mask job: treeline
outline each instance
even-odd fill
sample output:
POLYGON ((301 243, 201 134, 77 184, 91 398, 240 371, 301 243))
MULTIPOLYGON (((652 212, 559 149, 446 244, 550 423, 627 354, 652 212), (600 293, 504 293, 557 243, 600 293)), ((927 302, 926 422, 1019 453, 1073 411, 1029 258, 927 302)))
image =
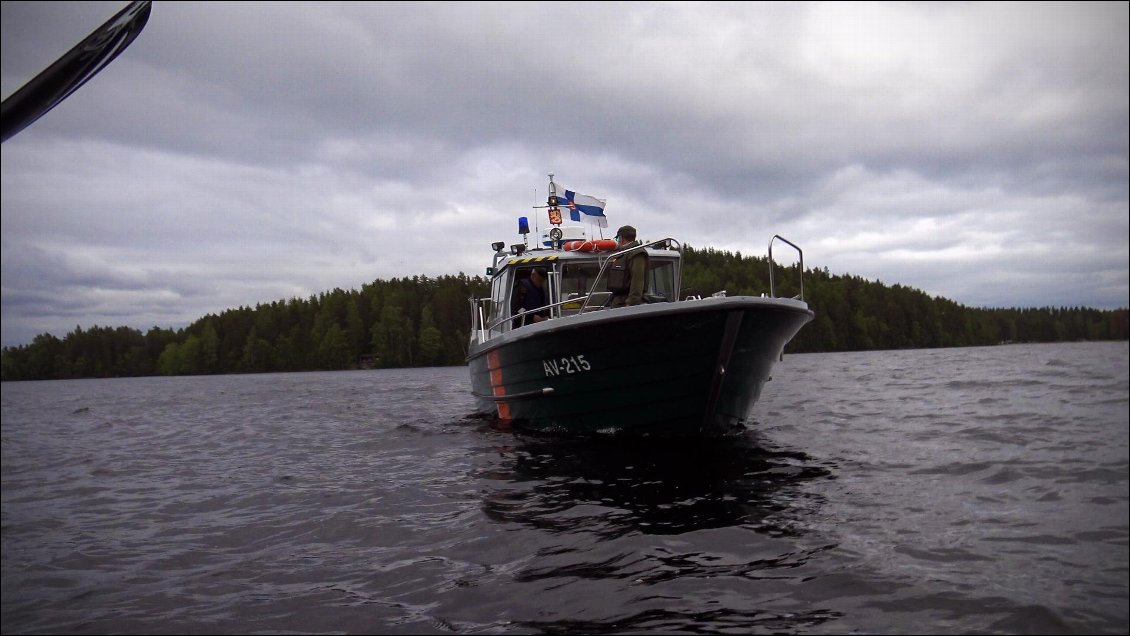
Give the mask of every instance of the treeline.
MULTIPOLYGON (((997 345, 1001 343, 1106 340, 1128 340, 1128 309, 1108 310, 1081 308, 982 309, 965 307, 952 301, 897 284, 890 286, 856 276, 833 275, 826 269, 806 269, 803 279, 803 297, 817 315, 785 349, 792 353, 997 345)), ((687 248, 683 282, 684 293, 705 295, 724 289, 728 295, 761 295, 770 289, 768 259, 708 249, 687 248)), ((800 293, 801 280, 796 267, 775 266, 774 291, 777 296, 793 297, 800 293)))
MULTIPOLYGON (((0 371, 3 381, 72 378, 326 370, 463 365, 470 330, 470 298, 487 295, 490 281, 461 274, 433 279, 419 276, 368 283, 360 291, 339 289, 309 297, 239 308, 204 317, 177 331, 155 327, 144 333, 128 327, 78 328, 61 339, 49 334, 38 335, 30 345, 2 348, 0 371)), ((889 286, 854 276, 832 276, 826 268, 805 270, 803 295, 817 316, 788 346, 789 353, 992 345, 1004 342, 1042 342, 1128 339, 1128 311, 1079 308, 973 309, 899 285, 889 286)), ((769 293, 768 259, 686 246, 682 294, 708 295, 724 289, 729 296, 769 293)), ((776 266, 774 284, 777 296, 796 296, 800 291, 798 268, 776 266)))
POLYGON ((488 294, 489 282, 481 277, 468 277, 462 273, 457 276, 402 278, 365 284, 360 291, 337 289, 304 299, 295 298, 205 316, 184 329, 175 331, 155 327, 144 333, 128 327, 77 329, 61 339, 47 333, 36 337, 30 345, 3 349, 0 370, 3 380, 23 380, 162 375, 184 375, 354 369, 364 367, 446 366, 464 363, 470 333, 470 298, 488 294))

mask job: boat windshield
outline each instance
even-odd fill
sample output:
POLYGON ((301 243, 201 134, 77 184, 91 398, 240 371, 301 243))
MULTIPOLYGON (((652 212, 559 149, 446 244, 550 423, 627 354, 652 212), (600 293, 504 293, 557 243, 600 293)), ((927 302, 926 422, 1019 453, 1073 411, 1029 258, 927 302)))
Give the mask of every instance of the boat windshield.
MULTIPOLYGON (((560 281, 560 298, 564 301, 579 299, 575 302, 567 302, 560 307, 562 315, 576 314, 581 309, 584 296, 592 289, 596 277, 600 270, 600 263, 593 261, 587 262, 573 262, 564 264, 560 281)), ((649 261, 645 302, 672 302, 677 300, 678 292, 675 288, 675 272, 676 262, 672 259, 653 257, 649 261)), ((586 311, 601 309, 611 297, 604 284, 596 285, 592 300, 589 300, 586 311)))
MULTIPOLYGON (((586 312, 604 309, 611 299, 611 294, 607 289, 605 280, 593 287, 601 268, 601 261, 594 260, 572 261, 549 267, 548 293, 549 317, 553 318, 578 314, 583 307, 586 312), (593 296, 585 304, 585 296, 591 291, 593 296)), ((490 300, 485 299, 479 304, 486 314, 484 324, 488 324, 492 333, 504 332, 519 325, 511 325, 513 294, 518 281, 527 276, 534 265, 520 267, 508 267, 493 279, 490 300)), ((647 287, 644 297, 644 303, 673 302, 678 300, 677 278, 678 259, 651 254, 647 275, 647 287)))
POLYGON ((678 298, 678 291, 675 287, 675 260, 651 258, 648 274, 648 283, 645 297, 650 302, 675 302, 678 298))

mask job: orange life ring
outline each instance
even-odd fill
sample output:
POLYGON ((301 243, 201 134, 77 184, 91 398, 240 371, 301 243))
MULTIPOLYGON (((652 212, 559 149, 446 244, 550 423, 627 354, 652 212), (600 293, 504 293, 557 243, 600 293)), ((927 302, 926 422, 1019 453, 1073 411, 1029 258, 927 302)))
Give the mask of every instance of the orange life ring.
POLYGON ((602 239, 598 240, 575 240, 564 243, 563 249, 567 251, 587 252, 600 251, 609 251, 615 249, 618 245, 617 241, 610 239, 602 239))

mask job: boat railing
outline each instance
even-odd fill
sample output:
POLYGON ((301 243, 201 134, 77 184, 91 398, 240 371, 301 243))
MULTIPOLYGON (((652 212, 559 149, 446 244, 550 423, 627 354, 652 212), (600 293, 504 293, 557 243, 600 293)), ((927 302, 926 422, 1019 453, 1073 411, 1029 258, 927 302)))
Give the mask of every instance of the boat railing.
POLYGON ((484 328, 485 318, 487 312, 486 307, 493 300, 488 297, 478 298, 470 297, 471 311, 471 331, 477 341, 482 344, 486 339, 486 332, 484 328))
MULTIPOLYGON (((611 253, 604 259, 591 287, 578 313, 584 313, 588 306, 588 299, 598 294, 595 289, 601 282, 606 269, 615 259, 624 255, 649 248, 663 246, 669 250, 673 244, 681 256, 681 242, 671 237, 665 238, 611 253)), ((674 283, 674 289, 679 290, 681 286, 681 270, 676 267, 676 279, 674 283)))
POLYGON ((597 292, 582 297, 577 296, 530 310, 523 310, 516 314, 501 317, 480 328, 485 322, 483 304, 491 300, 485 298, 472 300, 476 305, 474 318, 475 322, 473 326, 478 334, 479 343, 484 342, 488 334, 494 331, 508 321, 521 320, 521 327, 526 324, 524 320, 525 315, 533 315, 545 311, 551 311, 564 305, 588 300, 591 295, 599 296, 608 294, 606 292, 597 292))
POLYGON ((804 302, 803 277, 804 268, 803 263, 803 253, 800 247, 779 235, 775 235, 770 241, 768 248, 768 258, 770 274, 770 296, 775 298, 774 260, 773 259, 773 242, 778 239, 792 247, 798 252, 799 258, 799 269, 798 273, 799 283, 799 296, 794 297, 804 302))

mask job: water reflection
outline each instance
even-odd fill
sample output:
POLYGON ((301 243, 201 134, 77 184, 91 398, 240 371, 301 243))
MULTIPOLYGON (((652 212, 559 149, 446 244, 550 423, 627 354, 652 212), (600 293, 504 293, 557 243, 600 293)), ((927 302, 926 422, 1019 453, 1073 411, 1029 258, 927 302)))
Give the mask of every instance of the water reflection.
POLYGON ((769 448, 759 443, 752 433, 723 438, 679 439, 623 438, 593 439, 554 438, 514 434, 495 448, 498 457, 480 476, 499 483, 484 499, 483 512, 494 521, 523 524, 550 532, 575 533, 582 529, 608 539, 630 533, 672 535, 697 530, 740 525, 769 536, 793 536, 801 532, 804 511, 818 504, 798 486, 804 481, 830 477, 830 471, 802 452, 769 448))
POLYGON ((835 547, 812 540, 807 531, 823 502, 804 483, 832 477, 832 471, 804 453, 761 442, 748 431, 735 437, 699 439, 611 438, 581 439, 494 433, 493 457, 477 476, 488 484, 481 506, 485 516, 498 524, 517 524, 537 532, 525 534, 523 543, 533 548, 533 557, 511 573, 511 582, 537 590, 560 590, 551 606, 540 609, 536 618, 515 621, 513 625, 543 633, 605 634, 655 632, 671 633, 796 632, 838 619, 842 614, 829 608, 782 598, 782 588, 796 589, 820 571, 814 564, 835 547))
POLYGON ((548 623, 535 621, 521 622, 520 626, 532 629, 537 633, 550 634, 593 634, 597 635, 655 633, 696 634, 802 633, 806 628, 812 628, 842 617, 839 612, 823 610, 803 610, 795 612, 781 613, 754 610, 748 611, 736 611, 729 609, 701 611, 681 611, 650 609, 616 621, 593 621, 565 620, 548 623))

